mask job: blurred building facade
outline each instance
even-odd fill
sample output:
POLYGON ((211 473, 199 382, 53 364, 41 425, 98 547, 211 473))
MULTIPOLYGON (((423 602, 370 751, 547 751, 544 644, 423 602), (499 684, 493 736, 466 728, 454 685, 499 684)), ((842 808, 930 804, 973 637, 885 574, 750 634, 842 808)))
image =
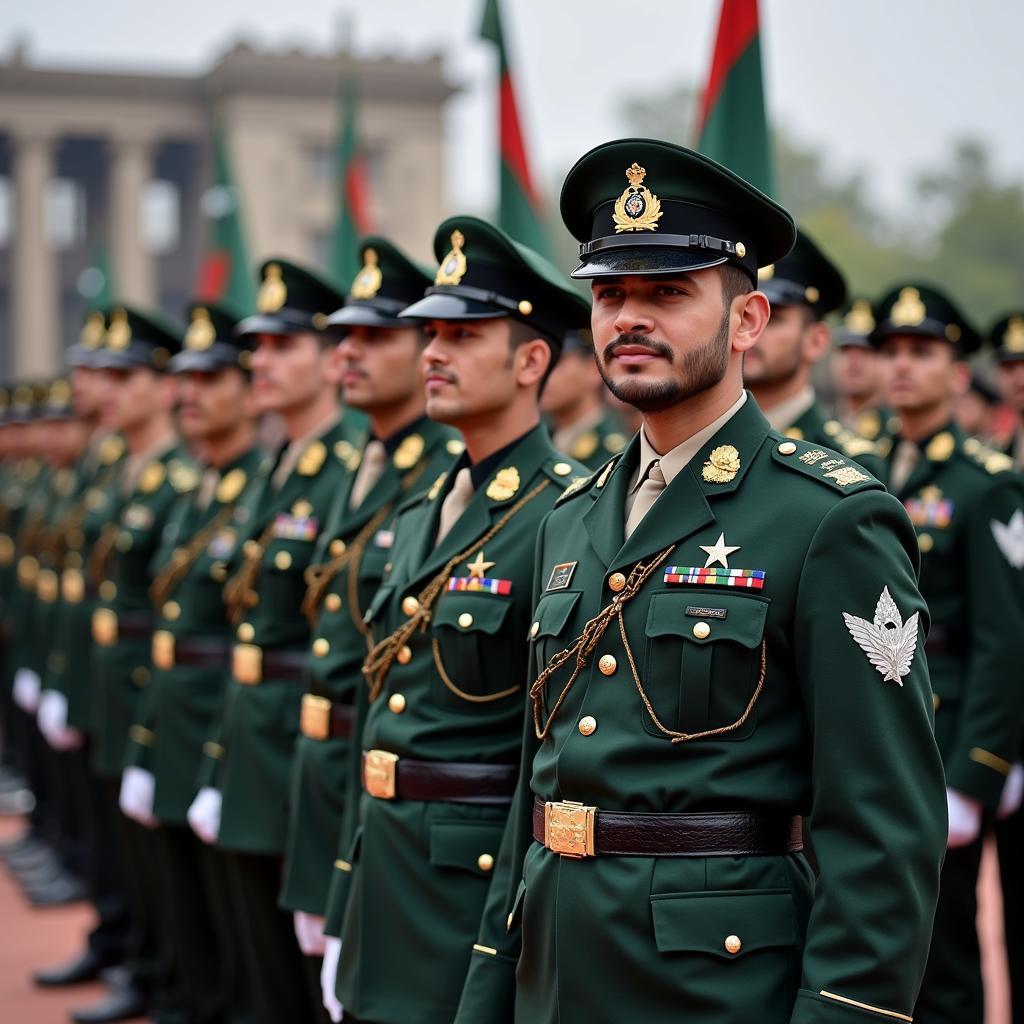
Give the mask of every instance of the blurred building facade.
POLYGON ((453 89, 444 79, 439 56, 418 61, 357 59, 343 52, 331 56, 259 51, 239 43, 200 75, 103 72, 33 66, 19 47, 0 66, 0 379, 27 379, 58 371, 64 349, 76 340, 89 293, 99 287, 98 267, 106 268, 118 299, 162 309, 179 321, 194 289, 205 235, 204 199, 209 199, 211 126, 215 121, 230 158, 252 264, 272 254, 323 266, 336 213, 335 146, 340 114, 338 96, 341 79, 356 76, 360 94, 360 135, 369 168, 374 228, 426 260, 433 231, 442 216, 443 108, 453 89))

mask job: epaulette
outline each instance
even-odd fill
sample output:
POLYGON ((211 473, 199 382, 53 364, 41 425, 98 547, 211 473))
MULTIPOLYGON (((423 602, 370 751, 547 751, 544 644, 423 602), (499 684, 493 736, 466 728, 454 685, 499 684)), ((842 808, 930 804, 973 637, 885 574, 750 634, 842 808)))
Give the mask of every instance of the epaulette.
POLYGON ((541 470, 552 482, 563 487, 568 483, 588 474, 587 468, 560 457, 550 461, 546 461, 541 465, 541 470))
POLYGON ((555 502, 556 507, 571 498, 590 490, 592 486, 599 488, 603 487, 620 456, 614 456, 598 470, 589 476, 574 478, 555 502))
POLYGON ((844 494, 849 494, 868 489, 883 489, 883 485, 874 477, 858 466, 850 463, 838 451, 817 447, 805 441, 787 438, 781 435, 770 435, 773 459, 776 463, 803 474, 844 494))
POLYGON ((968 459, 992 475, 997 475, 1014 469, 1013 459, 1008 455, 995 449, 972 437, 965 440, 962 446, 962 450, 968 459))
POLYGON ((843 454, 855 459, 868 455, 884 458, 882 451, 877 443, 860 436, 851 431, 845 429, 834 438, 837 449, 843 454))

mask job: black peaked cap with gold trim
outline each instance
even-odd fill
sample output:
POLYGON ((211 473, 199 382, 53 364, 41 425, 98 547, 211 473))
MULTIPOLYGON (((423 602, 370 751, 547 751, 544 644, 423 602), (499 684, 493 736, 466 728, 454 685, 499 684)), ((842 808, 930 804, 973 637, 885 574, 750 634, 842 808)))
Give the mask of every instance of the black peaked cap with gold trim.
POLYGON ((758 267, 780 261, 790 250, 795 240, 795 224, 787 211, 729 169, 690 149, 660 140, 634 138, 613 141, 596 147, 581 157, 568 173, 560 196, 561 219, 580 244, 580 264, 572 273, 573 278, 679 273, 730 263, 743 269, 754 283, 758 267))
POLYGON ((314 272, 284 259, 274 258, 262 263, 259 274, 260 284, 257 299, 257 312, 238 323, 235 329, 238 335, 266 334, 283 335, 324 330, 329 314, 343 305, 344 297, 333 285, 314 272))
POLYGON ((72 404, 72 390, 68 380, 60 377, 51 382, 45 390, 45 395, 39 408, 39 418, 45 421, 74 419, 74 412, 72 404))
POLYGON ((380 236, 368 236, 360 241, 359 250, 362 268, 353 280, 343 307, 330 315, 327 320, 328 328, 367 327, 409 327, 409 321, 398 316, 406 307, 423 297, 424 291, 432 284, 433 272, 410 259, 390 241, 380 236))
POLYGON ((87 311, 79 337, 79 341, 67 351, 67 363, 70 368, 95 368, 99 360, 99 354, 106 340, 107 322, 104 312, 99 309, 92 309, 87 311))
POLYGON ((184 334, 181 352, 172 359, 169 368, 171 373, 202 372, 212 372, 233 366, 246 372, 250 369, 252 336, 235 334, 238 316, 225 307, 211 303, 196 301, 188 306, 189 323, 184 334))
POLYGON ((402 311, 402 317, 453 321, 510 317, 529 325, 559 353, 567 331, 590 326, 590 305, 549 261, 491 224, 473 216, 454 216, 443 222, 435 233, 434 250, 440 264, 433 282, 422 299, 402 311))
POLYGON ((836 346, 842 348, 852 347, 873 348, 869 338, 876 325, 871 301, 863 297, 854 297, 847 304, 843 312, 841 323, 836 332, 836 346))
POLYGON ((173 325, 158 314, 125 305, 113 307, 109 315, 104 347, 97 351, 95 366, 104 369, 128 369, 144 367, 160 372, 166 371, 170 359, 181 347, 181 329, 173 325))
POLYGON ((874 310, 875 326, 870 337, 871 344, 878 347, 889 337, 900 335, 927 337, 947 341, 955 347, 959 355, 966 357, 981 347, 981 338, 954 301, 937 286, 913 282, 894 285, 876 304, 874 310))
POLYGON ((989 341, 993 347, 995 360, 1000 363, 1013 362, 1024 360, 1024 309, 1012 311, 995 322, 989 332, 989 341))
POLYGON ((772 304, 781 307, 799 305, 807 307, 819 320, 842 306, 846 299, 846 283, 840 271, 803 230, 798 228, 794 246, 788 254, 773 264, 762 266, 758 272, 758 287, 769 299, 772 304))

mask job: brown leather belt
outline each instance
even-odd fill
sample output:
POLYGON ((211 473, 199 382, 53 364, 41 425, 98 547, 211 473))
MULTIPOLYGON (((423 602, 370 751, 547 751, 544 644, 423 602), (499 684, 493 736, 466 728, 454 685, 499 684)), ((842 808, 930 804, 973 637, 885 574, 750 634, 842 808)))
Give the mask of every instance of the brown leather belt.
POLYGON ((408 759, 383 750, 363 751, 363 787, 368 794, 378 799, 396 799, 502 805, 510 803, 518 775, 518 766, 465 763, 431 762, 408 759))
POLYGON ((230 644, 227 638, 178 636, 166 630, 158 630, 153 633, 152 648, 152 661, 158 668, 169 669, 178 666, 217 668, 226 668, 230 663, 230 644))
POLYGON ((321 696, 307 693, 303 697, 300 720, 300 727, 304 736, 321 741, 333 738, 349 738, 352 733, 356 716, 355 709, 352 705, 338 703, 321 696))
POLYGON ((571 857, 605 855, 689 857, 718 856, 778 855, 802 850, 802 817, 770 816, 736 812, 704 813, 624 813, 605 811, 570 801, 546 802, 536 799, 533 810, 533 831, 535 840, 554 852, 571 857))
POLYGON ((149 639, 153 630, 153 617, 146 612, 131 612, 118 614, 113 609, 102 607, 94 610, 92 616, 92 635, 95 642, 104 647, 113 647, 121 640, 130 640, 149 639))
POLYGON ((267 678, 288 682, 305 681, 308 654, 304 651, 286 651, 267 649, 252 644, 237 643, 232 646, 231 657, 232 673, 235 681, 243 685, 259 685, 267 678))

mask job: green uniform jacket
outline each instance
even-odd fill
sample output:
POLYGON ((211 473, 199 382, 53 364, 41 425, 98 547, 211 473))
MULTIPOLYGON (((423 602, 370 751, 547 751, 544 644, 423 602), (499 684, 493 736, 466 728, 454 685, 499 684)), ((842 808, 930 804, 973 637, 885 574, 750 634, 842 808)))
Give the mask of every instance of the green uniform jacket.
POLYGON ((128 762, 149 768, 156 777, 153 814, 162 821, 185 825, 189 806, 197 792, 196 775, 202 756, 202 748, 223 706, 231 630, 222 596, 227 570, 226 559, 232 554, 242 525, 236 516, 246 489, 254 486, 267 459, 261 449, 253 448, 223 468, 217 490, 207 508, 199 508, 197 491, 180 496, 172 509, 154 565, 154 578, 163 578, 178 551, 178 579, 164 585, 160 606, 154 609, 156 635, 151 678, 137 709, 136 724, 131 727, 128 762), (166 661, 166 652, 174 648, 182 638, 203 644, 209 651, 222 650, 222 665, 199 666, 166 661))
POLYGON ((599 468, 609 457, 621 453, 628 440, 628 435, 625 427, 621 420, 611 408, 605 408, 600 420, 592 427, 587 429, 574 438, 566 447, 564 453, 591 470, 599 468))
MULTIPOLYGON (((366 717, 362 746, 425 761, 517 765, 519 758, 531 600, 532 553, 539 524, 573 474, 583 473, 552 448, 545 428, 540 425, 520 440, 481 485, 442 543, 435 547, 439 515, 451 478, 409 505, 399 517, 392 571, 368 609, 376 640, 388 635, 406 620, 405 598, 420 594, 452 558, 471 552, 452 569, 452 585, 471 576, 469 564, 476 561, 485 579, 508 581, 507 593, 478 590, 444 590, 436 601, 428 628, 408 638, 408 656, 396 659, 366 717), (476 551, 482 539, 529 496, 528 500, 476 551)), ((359 833, 352 858, 351 884, 342 931, 343 950, 336 989, 343 1004, 355 1017, 385 1024, 449 1024, 455 1012, 509 805, 378 799, 362 796, 359 833)))
POLYGON ((22 461, 18 468, 17 475, 23 498, 23 505, 18 516, 15 546, 17 554, 16 570, 10 585, 7 607, 7 616, 11 631, 9 656, 11 669, 27 668, 41 675, 45 665, 41 664, 39 636, 33 628, 38 604, 37 588, 43 542, 47 528, 51 473, 49 467, 36 459, 29 458, 22 461))
MULTIPOLYGON (((946 836, 943 778, 932 728, 931 693, 923 647, 928 612, 915 583, 917 547, 905 513, 880 484, 839 456, 774 433, 751 398, 675 478, 624 544, 624 500, 637 467, 637 442, 612 467, 558 506, 540 530, 532 677, 623 591, 620 577, 664 558, 599 639, 541 743, 527 722, 523 772, 457 1023, 577 1024, 607 1019, 712 1024, 833 1024, 910 1018, 924 969, 946 836), (530 815, 534 800, 571 800, 621 813, 734 812, 806 817, 821 873, 816 884, 803 855, 694 857, 599 856, 571 860, 533 841, 530 815), (690 583, 687 568, 704 569, 723 537, 729 569, 763 571, 763 589, 690 583), (902 627, 892 679, 883 679, 851 632, 846 616, 857 616, 880 649, 896 638, 879 630, 902 627), (714 471, 709 455, 726 444, 735 448, 740 468, 731 479, 714 471)), ((569 679, 573 658, 542 687, 542 725, 569 679)))
MULTIPOLYGON (((309 648, 309 623, 300 608, 306 591, 304 572, 311 562, 316 543, 334 497, 357 461, 349 422, 345 417, 309 446, 279 490, 273 490, 270 468, 245 505, 250 511, 248 534, 240 536, 236 552, 243 555, 247 544, 258 544, 259 569, 254 584, 256 601, 235 630, 237 640, 271 652, 300 656, 309 648)), ((216 764, 210 781, 224 794, 218 844, 228 850, 261 854, 282 853, 285 845, 290 765, 298 732, 303 683, 266 674, 258 685, 244 685, 232 677, 228 681, 218 743, 205 747, 204 754, 216 764)))
MULTIPOLYGON (((391 557, 397 505, 405 497, 428 488, 464 448, 453 431, 424 417, 392 440, 390 461, 378 481, 355 510, 349 508, 350 491, 356 475, 352 473, 338 492, 312 561, 333 575, 320 596, 317 624, 310 641, 310 693, 353 710, 358 692, 367 689, 360 669, 366 656, 368 627, 362 621, 391 557)), ((292 770, 287 849, 281 903, 288 909, 322 914, 326 904, 346 803, 353 738, 318 738, 298 736, 292 770)))
POLYGON ((174 447, 142 468, 137 481, 119 513, 107 579, 99 584, 100 599, 93 614, 93 692, 91 764, 100 777, 117 778, 124 767, 130 729, 141 690, 149 684, 152 620, 152 607, 149 595, 153 559, 161 540, 163 528, 179 490, 195 485, 196 476, 183 449, 174 447), (112 622, 117 621, 116 633, 111 633, 112 622), (124 624, 131 621, 130 633, 124 624))
POLYGON ((936 732, 949 787, 982 801, 990 811, 997 807, 1005 779, 1021 747, 1024 730, 1024 691, 1020 684, 1024 652, 1024 481, 1012 470, 1012 460, 964 434, 953 422, 922 445, 923 457, 896 496, 903 502, 916 529, 921 553, 920 587, 929 607, 934 628, 927 647, 934 695, 936 732))

